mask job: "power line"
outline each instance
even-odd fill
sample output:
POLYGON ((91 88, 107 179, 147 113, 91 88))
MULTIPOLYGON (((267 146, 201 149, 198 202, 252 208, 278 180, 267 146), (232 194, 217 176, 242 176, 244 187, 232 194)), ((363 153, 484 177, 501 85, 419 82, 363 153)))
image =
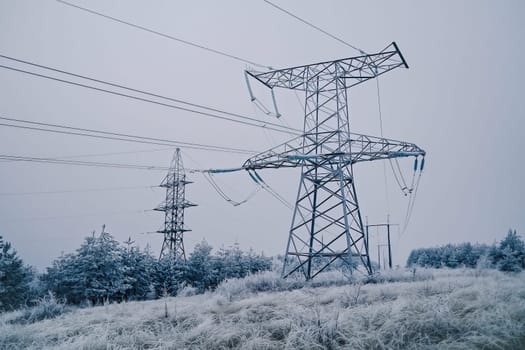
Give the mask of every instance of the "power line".
MULTIPOLYGON (((173 151, 174 147, 170 147, 168 148, 157 149, 141 150, 131 151, 113 152, 97 153, 91 154, 87 154, 60 156, 53 157, 53 158, 60 159, 73 159, 77 158, 98 157, 109 156, 127 154, 148 153, 152 152, 169 151, 167 150, 173 151)), ((2 161, 5 162, 9 162, 6 160, 2 161)))
POLYGON ((30 126, 0 123, 0 126, 17 128, 63 134, 113 140, 167 146, 177 147, 178 146, 193 149, 197 149, 232 153, 253 154, 257 151, 222 146, 218 146, 196 143, 191 143, 187 142, 156 138, 120 133, 68 126, 64 125, 47 123, 4 117, 0 116, 0 120, 4 120, 21 123, 69 130, 74 131, 56 130, 30 126))
POLYGON ((59 130, 55 130, 33 127, 0 123, 0 126, 11 127, 39 131, 49 132, 69 135, 90 137, 104 139, 133 142, 138 143, 146 144, 163 145, 171 145, 174 147, 179 146, 183 146, 187 148, 194 149, 206 150, 226 152, 244 153, 253 154, 254 152, 237 151, 233 150, 214 148, 202 147, 191 145, 184 145, 184 143, 180 143, 174 144, 168 143, 150 142, 138 140, 104 136, 87 134, 75 132, 70 132, 59 130))
POLYGON ((135 96, 118 92, 100 88, 88 85, 70 81, 46 75, 23 70, 17 68, 0 65, 0 68, 6 69, 22 73, 39 77, 56 81, 76 86, 94 90, 132 99, 150 103, 166 107, 185 111, 201 115, 238 123, 246 125, 259 127, 284 133, 289 133, 291 132, 267 126, 272 125, 282 128, 281 125, 268 122, 259 121, 252 118, 246 117, 243 119, 251 119, 261 124, 256 124, 214 114, 195 110, 183 107, 135 96))
POLYGON ((108 212, 96 213, 77 215, 53 216, 45 217, 21 217, 4 220, 2 220, 2 223, 17 222, 21 222, 47 220, 55 220, 72 219, 76 219, 90 217, 108 216, 123 215, 129 215, 144 214, 152 210, 127 210, 125 211, 118 211, 108 212))
POLYGON ((166 171, 170 168, 165 167, 144 165, 128 164, 114 163, 98 162, 94 162, 73 160, 69 160, 53 158, 32 157, 24 156, 20 156, 0 154, 0 160, 31 162, 50 164, 70 165, 75 166, 88 166, 93 167, 116 168, 125 169, 148 170, 162 171, 166 171))
POLYGON ((258 191, 263 187, 261 186, 257 186, 245 199, 238 201, 233 200, 230 196, 227 195, 224 191, 217 183, 214 179, 212 173, 202 172, 203 176, 212 187, 219 195, 223 199, 234 207, 239 206, 247 202, 256 195, 258 191))
MULTIPOLYGON (((213 112, 224 114, 261 123, 265 123, 264 121, 263 121, 240 114, 232 112, 225 111, 217 108, 191 102, 150 92, 139 89, 133 88, 116 83, 110 82, 80 74, 70 72, 60 69, 43 65, 28 61, 0 54, 0 57, 9 60, 39 68, 71 76, 106 85, 154 97, 163 99, 193 107, 199 108, 213 112)), ((280 124, 267 123, 266 124, 282 127, 280 124)), ((299 131, 293 129, 288 127, 290 130, 299 131)))
POLYGON ((115 187, 97 188, 93 188, 70 190, 63 190, 45 191, 23 192, 0 192, 0 196, 24 196, 37 195, 60 194, 74 193, 95 192, 116 191, 125 190, 146 189, 150 189, 158 186, 129 186, 125 187, 115 187))
POLYGON ((47 75, 4 65, 0 65, 0 68, 6 69, 71 85, 85 88, 118 96, 180 110, 205 116, 242 124, 246 125, 253 126, 288 134, 300 134, 299 130, 286 127, 275 123, 263 121, 236 113, 229 112, 214 108, 185 101, 137 89, 76 74, 18 59, 3 55, 0 55, 0 57, 10 60, 68 75, 111 86, 138 93, 179 103, 230 116, 228 117, 208 112, 193 109, 163 102, 157 101, 142 97, 102 88, 47 75))
MULTIPOLYGON (((378 110, 380 133, 381 138, 384 138, 383 129, 382 111, 381 106, 381 99, 380 92, 379 77, 376 77, 377 96, 378 110)), ((387 214, 388 216, 390 213, 390 202, 389 195, 388 180, 387 175, 386 166, 385 162, 382 162, 383 168, 384 181, 385 189, 385 194, 387 214)), ((388 159, 392 167, 392 162, 390 158, 388 159)))
POLYGON ((55 158, 66 159, 82 158, 95 157, 100 157, 117 155, 130 154, 147 153, 156 152, 169 151, 173 151, 174 147, 172 146, 173 147, 142 150, 131 151, 113 152, 98 153, 74 155, 62 156, 55 157, 55 158))
POLYGON ((183 39, 166 34, 160 32, 143 26, 139 25, 105 14, 71 3, 61 0, 55 0, 60 3, 86 12, 95 15, 141 30, 175 41, 197 48, 235 60, 245 63, 264 68, 272 69, 272 67, 251 61, 229 53, 215 49, 202 45, 183 39))
MULTIPOLYGON (((366 52, 358 48, 328 32, 313 24, 301 18, 287 10, 267 0, 263 0, 263 1, 284 13, 317 30, 335 40, 355 50, 364 55, 366 55, 366 52)), ((56 0, 59 1, 61 0, 56 0)))

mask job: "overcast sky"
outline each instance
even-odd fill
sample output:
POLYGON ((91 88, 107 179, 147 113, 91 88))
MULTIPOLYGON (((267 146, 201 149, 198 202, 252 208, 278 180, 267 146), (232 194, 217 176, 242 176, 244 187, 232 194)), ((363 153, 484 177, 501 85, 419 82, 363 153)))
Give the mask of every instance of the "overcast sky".
MULTIPOLYGON (((409 226, 402 235, 394 228, 394 263, 404 265, 410 249, 465 241, 487 243, 500 240, 510 227, 525 232, 525 196, 523 155, 525 122, 524 73, 520 63, 525 62, 525 3, 521 1, 332 1, 276 0, 277 4, 367 52, 376 52, 396 40, 411 69, 397 69, 379 78, 384 136, 413 142, 427 151, 427 161, 409 226)), ((249 98, 243 74, 246 64, 101 18, 54 1, 0 0, 0 54, 10 56, 120 84, 277 123, 282 122, 255 109, 249 98)), ((157 255, 162 241, 161 234, 145 234, 162 227, 163 214, 149 211, 164 199, 163 189, 155 188, 166 174, 158 171, 96 168, 0 161, 0 234, 13 243, 24 261, 43 270, 58 255, 76 250, 86 235, 104 225, 120 242, 130 237, 142 247, 149 243, 157 255), (50 191, 72 191, 67 193, 36 194, 50 191), (103 191, 84 190, 107 188, 103 191)), ((261 64, 281 68, 357 55, 356 51, 276 10, 263 1, 77 1, 73 3, 261 64)), ((0 69, 0 116, 184 141, 263 151, 286 140, 289 135, 202 116, 0 69)), ((216 248, 238 242, 243 249, 253 248, 271 255, 284 253, 292 212, 263 190, 242 206, 234 207, 220 198, 200 174, 188 174, 195 183, 187 187, 187 198, 199 206, 186 211, 186 223, 194 230, 184 236, 188 252, 204 238, 216 248)), ((30 131, 0 126, 0 154, 40 157, 62 157, 90 161, 168 166, 174 150, 166 147, 30 131)), ((388 166, 386 184, 382 162, 356 165, 356 183, 362 214, 370 223, 385 222, 388 212, 392 223, 404 222, 408 198, 402 195, 388 166)), ((373 80, 349 90, 350 126, 352 132, 380 135, 376 85, 373 80)), ((191 168, 233 167, 241 165, 247 155, 183 149, 184 164, 191 168)), ((295 200, 300 170, 261 170, 262 177, 290 203, 295 200)), ((214 177, 222 188, 235 200, 242 200, 256 187, 247 174, 243 172, 214 177)), ((285 124, 300 128, 304 117, 297 96, 289 91, 276 90, 277 101, 285 124)), ((412 161, 399 162, 409 182, 412 175, 412 161)), ((24 66, 0 58, 0 64, 20 68, 24 66)), ((268 98, 268 90, 256 89, 261 99, 268 98)), ((371 245, 381 243, 373 232, 371 245)))

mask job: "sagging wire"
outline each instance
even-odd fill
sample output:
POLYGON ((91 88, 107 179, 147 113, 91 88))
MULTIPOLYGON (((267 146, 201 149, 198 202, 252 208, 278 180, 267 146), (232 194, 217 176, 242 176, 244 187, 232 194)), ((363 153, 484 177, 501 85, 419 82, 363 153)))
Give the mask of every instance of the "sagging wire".
POLYGON ((262 189, 266 191, 285 206, 291 210, 293 209, 293 205, 283 197, 269 185, 268 185, 256 171, 252 169, 236 168, 230 169, 192 169, 188 171, 191 173, 202 173, 205 178, 219 195, 226 201, 234 206, 242 205, 251 199, 262 189), (251 178, 257 186, 243 201, 236 201, 231 199, 220 187, 213 178, 213 174, 220 173, 236 172, 242 170, 246 170, 251 178))
POLYGON ((363 55, 367 54, 361 49, 334 35, 306 20, 283 8, 273 3, 268 0, 262 0, 266 3, 272 6, 282 12, 292 17, 310 27, 320 32, 341 43, 357 51, 363 55))
MULTIPOLYGON (((380 131, 380 135, 382 139, 384 137, 383 130, 382 110, 381 105, 380 90, 379 81, 379 77, 376 77, 377 96, 378 108, 379 121, 380 131)), ((383 162, 384 185, 385 187, 385 195, 387 210, 387 215, 390 215, 390 204, 389 193, 388 180, 387 175, 386 164, 383 162)), ((397 180, 397 177, 394 172, 394 175, 397 180)), ((392 166, 391 161, 389 157, 390 165, 391 163, 392 166)), ((376 73, 377 75, 377 70, 376 73)))
MULTIPOLYGON (((236 201, 226 194, 214 179, 212 174, 220 173, 233 172, 242 170, 242 168, 235 168, 231 169, 185 169, 190 173, 201 173, 205 179, 219 195, 223 199, 234 207, 239 206, 247 202, 255 196, 259 191, 261 187, 256 187, 246 198, 240 201, 236 201)), ((186 152, 184 152, 185 157, 186 157, 196 165, 202 167, 202 165, 198 162, 186 152)))
POLYGON ((226 202, 230 203, 233 207, 239 206, 247 202, 251 199, 260 191, 261 187, 259 186, 254 189, 246 198, 240 201, 235 201, 224 192, 214 179, 212 173, 210 172, 201 172, 206 180, 207 180, 214 189, 226 202))
POLYGON ((398 176, 393 165, 392 159, 388 159, 394 178, 400 189, 402 193, 406 196, 409 194, 409 190, 407 186, 399 166, 397 159, 395 159, 400 174, 399 178, 398 176), (403 182, 403 184, 399 179, 400 176, 403 182))
POLYGON ((401 190, 405 196, 411 192, 413 188, 414 187, 408 187, 402 171, 400 167, 398 159, 394 159, 399 175, 399 179, 394 168, 392 163, 392 159, 389 159, 390 164, 395 178, 401 190), (400 181, 398 180, 400 179, 402 180, 400 181))
MULTIPOLYGON (((399 177, 394 167, 393 162, 391 158, 388 159, 395 180, 403 194, 406 196, 412 191, 408 188, 397 159, 393 160, 397 163, 396 164, 399 174, 399 177)), ((383 132, 383 127, 382 114, 381 103, 380 90, 379 77, 376 77, 376 83, 377 97, 378 109, 380 128, 380 134, 382 138, 384 137, 383 132)), ((386 191, 388 191, 387 181, 386 174, 386 165, 383 163, 383 167, 385 179, 385 183, 386 191)))
POLYGON ((248 173, 252 180, 271 195, 284 205, 292 211, 293 207, 291 203, 290 203, 276 191, 264 181, 258 173, 254 170, 248 170, 248 173))
POLYGON ((424 169, 425 162, 425 158, 423 157, 418 168, 418 158, 416 157, 414 164, 414 171, 412 181, 412 186, 411 184, 412 189, 410 192, 409 200, 407 206, 407 211, 406 213, 402 231, 400 235, 401 237, 405 233, 409 223, 412 215, 415 202, 417 195, 418 188, 420 183, 421 176, 424 169), (419 173, 416 180, 415 180, 416 174, 419 169, 419 173), (415 181, 415 185, 414 184, 415 181))

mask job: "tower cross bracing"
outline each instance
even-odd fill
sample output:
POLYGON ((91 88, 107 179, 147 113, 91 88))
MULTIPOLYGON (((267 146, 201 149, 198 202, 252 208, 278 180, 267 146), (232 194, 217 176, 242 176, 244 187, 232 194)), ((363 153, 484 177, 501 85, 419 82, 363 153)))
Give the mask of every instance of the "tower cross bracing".
POLYGON ((197 206, 185 199, 185 185, 193 183, 186 179, 185 171, 182 160, 180 149, 177 148, 172 159, 168 173, 162 182, 160 187, 166 188, 166 194, 165 201, 153 210, 161 211, 165 213, 164 220, 164 227, 156 232, 164 234, 164 238, 160 254, 159 259, 169 258, 176 262, 186 262, 186 256, 184 246, 184 232, 192 231, 186 227, 184 219, 184 209, 190 207, 197 206))
POLYGON ((283 278, 295 273, 302 273, 306 279, 311 279, 337 261, 352 270, 358 268, 372 274, 369 252, 355 186, 353 165, 358 162, 401 157, 424 156, 426 151, 411 143, 364 135, 351 134, 347 90, 352 87, 399 67, 409 68, 396 43, 392 44, 378 53, 265 72, 247 71, 246 73, 271 89, 282 88, 303 91, 305 95, 303 135, 252 157, 243 164, 243 169, 254 172, 259 169, 289 167, 301 167, 301 175, 291 224, 282 273, 283 278))

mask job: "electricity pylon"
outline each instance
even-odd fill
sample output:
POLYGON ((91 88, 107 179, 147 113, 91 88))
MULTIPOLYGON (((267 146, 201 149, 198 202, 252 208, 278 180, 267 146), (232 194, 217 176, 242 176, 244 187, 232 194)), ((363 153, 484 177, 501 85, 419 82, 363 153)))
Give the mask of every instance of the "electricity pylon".
POLYGON ((304 91, 305 95, 304 131, 301 136, 248 159, 242 167, 252 173, 259 169, 289 167, 301 167, 301 176, 286 250, 282 276, 286 277, 296 272, 302 272, 306 279, 312 279, 338 259, 351 270, 362 267, 368 275, 372 273, 368 243, 366 239, 354 179, 353 165, 359 162, 400 157, 425 156, 425 151, 411 143, 357 134, 351 134, 347 98, 347 89, 399 67, 409 68, 396 44, 392 44, 380 52, 343 59, 264 72, 246 71, 246 73, 271 89, 280 88, 304 91))
POLYGON ((184 225, 184 209, 196 205, 190 202, 185 199, 185 186, 193 182, 186 181, 186 176, 179 148, 177 148, 172 160, 168 173, 160 185, 160 187, 166 188, 166 194, 165 201, 153 210, 161 211, 165 213, 164 228, 156 232, 164 234, 164 239, 160 253, 159 260, 167 257, 176 262, 179 261, 186 262, 186 257, 183 240, 184 232, 192 231, 184 225))

